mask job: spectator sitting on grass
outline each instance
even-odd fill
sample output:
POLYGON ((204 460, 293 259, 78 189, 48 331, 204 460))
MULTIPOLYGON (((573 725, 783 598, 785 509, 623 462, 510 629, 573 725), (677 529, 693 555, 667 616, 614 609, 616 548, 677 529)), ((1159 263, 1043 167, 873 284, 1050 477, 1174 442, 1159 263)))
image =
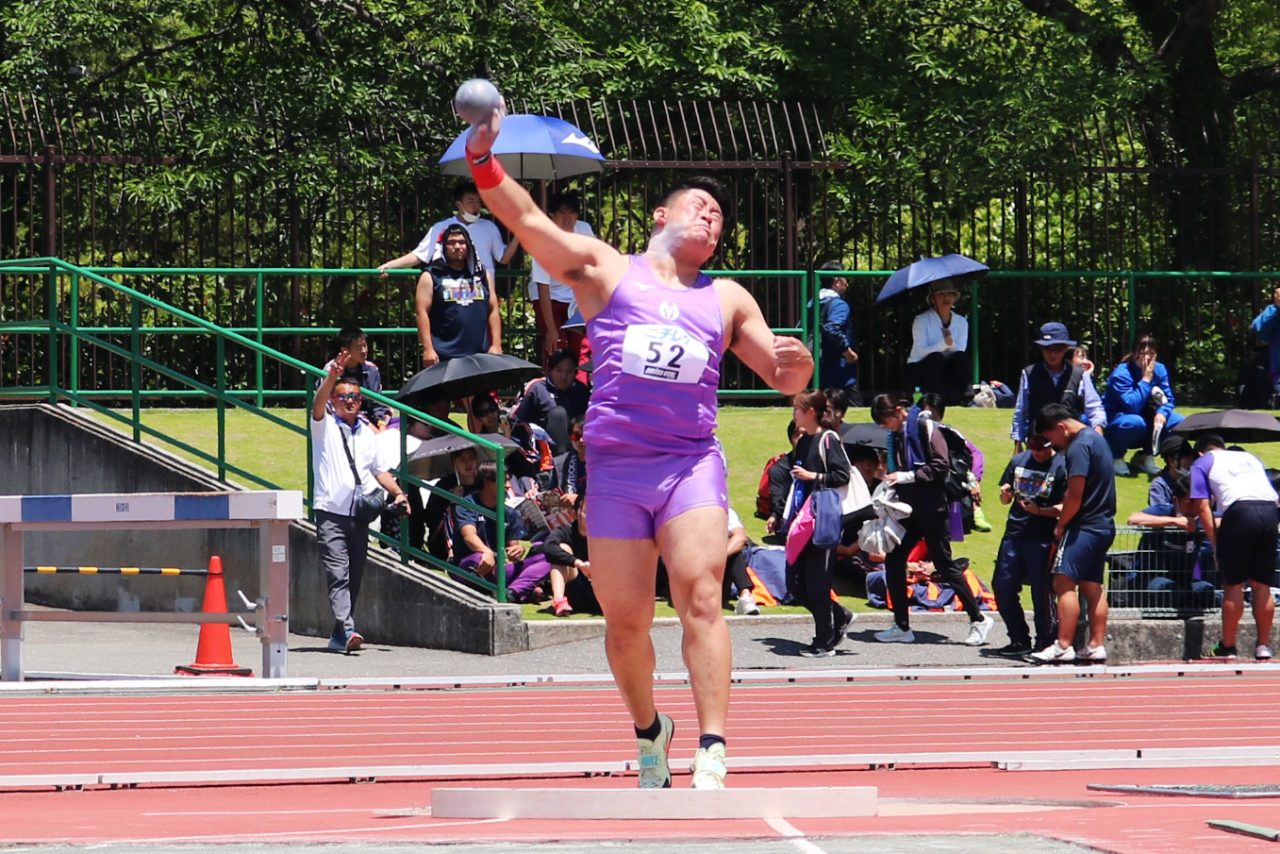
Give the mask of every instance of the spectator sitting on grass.
MULTIPOLYGON (((449 509, 456 505, 447 498, 433 491, 430 495, 420 516, 420 525, 411 524, 411 544, 421 549, 425 537, 425 551, 441 559, 448 558, 450 544, 445 522, 449 509)), ((473 447, 450 453, 451 471, 435 483, 436 488, 449 492, 457 496, 464 496, 473 491, 476 483, 476 474, 479 462, 477 450, 473 447)))
MULTIPOLYGON (((477 467, 472 501, 487 509, 504 514, 506 542, 503 564, 505 568, 508 596, 516 602, 539 601, 543 592, 540 586, 547 578, 551 567, 543 554, 532 552, 526 557, 526 548, 520 541, 526 537, 526 529, 520 514, 505 504, 498 488, 496 463, 486 460, 477 467)), ((496 521, 473 510, 460 504, 453 507, 458 536, 454 543, 454 556, 459 567, 491 580, 495 577, 498 557, 494 550, 497 540, 496 521)))
POLYGON ((572 521, 554 529, 540 548, 551 565, 549 577, 554 613, 558 618, 575 612, 600 614, 601 610, 590 581, 590 561, 588 548, 585 493, 579 493, 574 501, 572 521))
POLYGON ((559 350, 548 357, 546 376, 529 384, 513 414, 513 420, 527 424, 541 426, 551 438, 554 455, 564 454, 570 450, 569 426, 572 421, 585 418, 590 392, 586 385, 576 379, 577 354, 569 350, 559 350))
POLYGON ((1111 573, 1113 594, 1126 588, 1138 594, 1133 604, 1171 608, 1208 608, 1214 604, 1214 585, 1204 577, 1206 570, 1213 567, 1213 550, 1206 536, 1194 502, 1189 499, 1190 474, 1183 471, 1172 480, 1167 501, 1155 502, 1128 517, 1126 524, 1150 529, 1139 540, 1133 565, 1127 570, 1113 562, 1111 573))
POLYGON ((567 503, 574 503, 577 496, 581 495, 586 489, 587 478, 586 445, 583 437, 584 423, 582 419, 574 419, 569 428, 570 450, 554 458, 556 477, 556 485, 563 494, 567 503))
MULTIPOLYGON (((885 554, 864 552, 859 545, 858 538, 865 522, 875 517, 874 508, 869 505, 865 510, 849 514, 843 519, 841 543, 835 547, 836 572, 846 571, 858 578, 864 578, 867 573, 883 568, 885 554)), ((851 467, 864 480, 869 494, 874 494, 885 473, 885 462, 879 451, 866 445, 846 445, 851 467)))

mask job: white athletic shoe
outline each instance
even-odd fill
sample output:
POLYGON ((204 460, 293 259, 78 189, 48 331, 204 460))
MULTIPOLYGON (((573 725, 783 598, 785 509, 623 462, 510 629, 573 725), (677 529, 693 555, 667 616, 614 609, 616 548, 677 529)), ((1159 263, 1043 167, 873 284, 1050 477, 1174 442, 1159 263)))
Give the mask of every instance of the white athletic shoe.
POLYGON ((1043 663, 1061 663, 1074 661, 1076 657, 1075 649, 1069 646, 1064 648, 1055 641, 1044 649, 1031 654, 1031 659, 1043 663))
POLYGON ((674 722, 669 716, 660 713, 658 717, 661 725, 661 730, 657 738, 652 740, 641 738, 637 738, 639 773, 639 788, 671 788, 671 776, 668 759, 670 744, 674 730, 674 722))
POLYGON ((884 643, 914 643, 915 637, 911 629, 903 630, 895 624, 888 629, 875 633, 874 637, 878 641, 884 643))
POLYGON ((979 622, 971 622, 968 635, 964 641, 965 644, 971 646, 980 646, 986 643, 989 634, 994 625, 994 619, 989 615, 984 614, 979 622))
POLYGON ((1271 647, 1265 644, 1260 644, 1255 647, 1255 659, 1262 661, 1272 659, 1273 655, 1271 647))
POLYGON ((740 615, 759 615, 761 611, 750 590, 745 590, 738 598, 735 605, 735 614, 740 615))
POLYGON ((1095 646, 1086 646, 1084 650, 1077 655, 1077 659, 1097 663, 1105 662, 1107 657, 1106 649, 1104 645, 1095 646))
POLYGON ((725 788, 726 767, 725 762, 725 745, 717 743, 708 748, 699 748, 696 752, 690 769, 692 773, 692 788, 705 790, 725 788))

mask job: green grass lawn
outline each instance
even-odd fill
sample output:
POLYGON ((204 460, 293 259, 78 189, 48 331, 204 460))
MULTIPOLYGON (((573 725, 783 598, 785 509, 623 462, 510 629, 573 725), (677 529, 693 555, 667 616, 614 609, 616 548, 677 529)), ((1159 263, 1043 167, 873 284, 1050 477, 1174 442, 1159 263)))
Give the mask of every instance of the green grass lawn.
MULTIPOLYGON (((791 413, 790 407, 725 406, 721 409, 719 434, 728 458, 730 499, 751 536, 757 540, 765 534, 763 521, 753 517, 756 491, 764 462, 785 448, 785 429, 791 413)), ((994 531, 972 534, 953 546, 954 555, 968 557, 975 572, 985 581, 989 581, 1008 512, 998 501, 997 481, 1013 450, 1008 434, 1012 410, 955 408, 947 411, 948 420, 986 454, 986 472, 983 484, 984 508, 994 531)), ((306 438, 245 411, 229 411, 226 418, 228 461, 261 476, 283 488, 306 490, 306 438)), ((216 415, 209 409, 144 409, 143 424, 212 454, 217 454, 216 415)), ((1148 478, 1142 476, 1117 479, 1117 523, 1123 524, 1129 514, 1146 506, 1148 478)), ((836 589, 855 610, 867 610, 860 582, 839 578, 836 589)), ((1259 444, 1249 448, 1268 466, 1280 468, 1280 444, 1259 444)), ((272 410, 281 417, 305 429, 307 415, 298 408, 272 410)), ((546 617, 545 606, 527 605, 524 610, 527 617, 546 617)), ((170 446, 175 453, 209 469, 209 464, 170 446)), ((850 422, 867 420, 863 409, 849 412, 850 422)), ((107 416, 94 415, 119 430, 123 425, 107 416)), ((665 603, 658 603, 659 616, 674 614, 665 603)), ((804 612, 800 607, 783 611, 804 612)))

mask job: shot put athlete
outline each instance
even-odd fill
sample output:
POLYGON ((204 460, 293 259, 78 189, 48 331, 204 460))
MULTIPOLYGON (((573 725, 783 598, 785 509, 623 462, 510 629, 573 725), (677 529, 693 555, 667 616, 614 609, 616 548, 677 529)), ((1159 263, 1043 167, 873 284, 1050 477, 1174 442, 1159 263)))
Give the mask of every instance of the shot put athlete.
POLYGON ((645 253, 628 257, 599 240, 561 230, 544 214, 516 181, 508 179, 491 151, 506 113, 501 101, 470 130, 466 151, 473 176, 486 204, 554 278, 571 286, 586 322, 595 360, 594 389, 583 436, 591 450, 591 515, 588 522, 594 586, 606 620, 606 651, 615 680, 637 729, 641 788, 671 786, 668 754, 674 730, 672 718, 656 711, 653 692, 654 650, 650 635, 657 558, 661 555, 668 570, 672 601, 683 627, 683 655, 689 674, 701 734, 691 770, 693 788, 723 788, 731 647, 720 604, 727 537, 727 494, 724 458, 714 434, 721 359, 730 350, 774 389, 789 395, 805 388, 814 368, 811 355, 799 339, 774 336, 753 298, 735 281, 707 277, 700 269, 714 253, 725 223, 724 188, 709 178, 690 179, 673 190, 652 213, 653 230, 645 253))

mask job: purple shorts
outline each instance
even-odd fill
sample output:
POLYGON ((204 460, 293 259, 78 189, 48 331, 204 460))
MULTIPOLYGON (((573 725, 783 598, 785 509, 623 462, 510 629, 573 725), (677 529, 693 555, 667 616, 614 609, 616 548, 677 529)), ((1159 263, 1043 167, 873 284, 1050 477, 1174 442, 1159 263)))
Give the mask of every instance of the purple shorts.
POLYGON ((658 530, 673 518, 698 507, 718 506, 727 510, 728 505, 725 462, 719 443, 713 440, 702 453, 693 455, 621 454, 613 449, 589 451, 590 480, 589 493, 588 536, 593 537, 653 540, 658 530))

